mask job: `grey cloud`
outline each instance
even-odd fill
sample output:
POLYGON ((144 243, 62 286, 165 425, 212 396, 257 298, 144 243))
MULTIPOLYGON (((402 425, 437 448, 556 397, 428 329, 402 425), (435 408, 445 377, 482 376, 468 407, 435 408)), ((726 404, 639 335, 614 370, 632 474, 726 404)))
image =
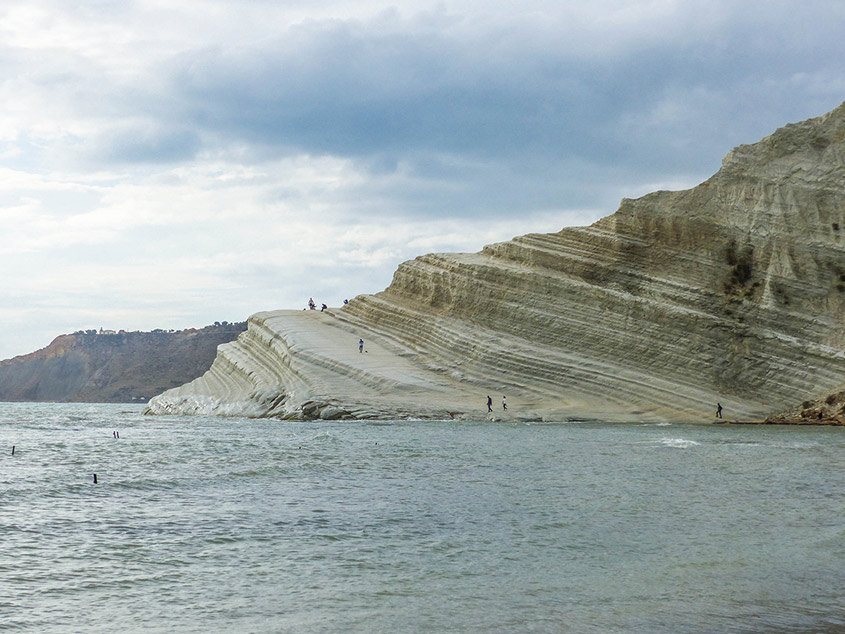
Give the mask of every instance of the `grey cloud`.
POLYGON ((254 161, 299 153, 348 157, 370 167, 373 187, 403 164, 431 188, 424 192, 387 188, 398 203, 392 209, 444 215, 482 206, 493 209, 610 204, 623 183, 686 179, 690 174, 706 177, 718 168, 721 157, 735 144, 754 141, 785 123, 823 113, 841 102, 845 43, 836 34, 843 21, 842 10, 831 12, 827 3, 810 3, 799 23, 809 28, 814 18, 830 22, 820 32, 830 35, 808 50, 803 39, 790 34, 791 22, 780 5, 755 12, 717 3, 711 23, 698 26, 693 15, 678 16, 678 24, 690 33, 649 32, 639 23, 627 35, 624 24, 613 31, 622 42, 608 41, 606 49, 573 31, 562 19, 476 22, 434 12, 406 20, 390 12, 368 22, 344 20, 313 21, 282 29, 275 38, 249 46, 209 48, 182 54, 151 73, 165 82, 133 99, 139 111, 120 97, 126 116, 156 121, 149 129, 120 129, 104 138, 96 149, 105 161, 140 162, 190 160, 198 151, 248 147, 254 161), (450 168, 443 156, 472 167, 450 168))
MULTIPOLYGON (((721 44, 698 41, 686 46, 656 44, 607 59, 585 60, 556 50, 541 50, 529 58, 519 48, 531 38, 530 31, 506 39, 512 50, 482 53, 497 48, 496 34, 484 34, 464 43, 436 33, 381 34, 374 28, 331 21, 289 30, 270 47, 243 52, 206 51, 184 60, 174 79, 185 103, 185 117, 201 126, 248 142, 352 157, 387 151, 436 151, 500 159, 538 153, 547 156, 577 155, 587 160, 612 160, 637 152, 626 145, 618 126, 620 118, 648 110, 668 92, 685 93, 699 88, 728 97, 742 91, 756 114, 781 107, 776 88, 765 83, 822 63, 830 67, 830 51, 845 52, 845 46, 834 41, 823 44, 826 51, 811 55, 761 45, 758 38, 746 39, 750 32, 736 27, 721 44)), ((713 115, 727 120, 738 111, 726 102, 713 115)))
POLYGON ((102 134, 94 143, 93 152, 101 159, 111 163, 170 163, 188 160, 194 157, 201 144, 197 133, 182 127, 172 127, 157 125, 141 125, 119 126, 102 134))

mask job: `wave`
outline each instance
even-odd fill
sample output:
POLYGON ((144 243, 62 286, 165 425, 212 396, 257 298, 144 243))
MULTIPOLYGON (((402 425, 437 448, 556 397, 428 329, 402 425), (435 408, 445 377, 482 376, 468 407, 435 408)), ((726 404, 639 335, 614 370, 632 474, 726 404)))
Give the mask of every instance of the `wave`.
POLYGON ((659 442, 663 445, 668 447, 679 448, 688 448, 700 445, 700 443, 695 441, 681 438, 662 438, 659 442))

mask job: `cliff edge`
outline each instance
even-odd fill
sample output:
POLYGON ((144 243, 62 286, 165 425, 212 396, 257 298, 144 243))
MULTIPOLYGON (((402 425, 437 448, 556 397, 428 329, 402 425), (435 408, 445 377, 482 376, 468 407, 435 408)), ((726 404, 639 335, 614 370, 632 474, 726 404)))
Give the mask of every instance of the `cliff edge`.
POLYGON ((739 146, 727 155, 719 172, 697 187, 682 191, 662 191, 623 201, 617 211, 588 227, 567 228, 552 234, 531 234, 488 246, 475 254, 431 254, 400 264, 389 287, 378 294, 359 296, 342 309, 326 311, 276 311, 254 315, 237 341, 222 346, 209 372, 191 383, 153 398, 146 409, 150 413, 201 413, 298 418, 477 417, 486 415, 486 395, 494 397, 497 417, 668 421, 712 419, 718 401, 729 418, 759 419, 812 397, 845 387, 845 103, 824 116, 785 126, 756 144, 739 146), (501 408, 501 395, 507 395, 509 410, 501 408), (358 352, 358 338, 364 338, 366 350, 358 352))

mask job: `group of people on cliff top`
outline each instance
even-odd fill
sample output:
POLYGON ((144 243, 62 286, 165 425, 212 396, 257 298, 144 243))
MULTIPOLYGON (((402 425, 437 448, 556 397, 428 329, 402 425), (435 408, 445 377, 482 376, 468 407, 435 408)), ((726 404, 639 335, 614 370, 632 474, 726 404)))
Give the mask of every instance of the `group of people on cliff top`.
MULTIPOLYGON (((308 303, 308 307, 311 311, 316 309, 316 304, 313 299, 314 298, 309 298, 308 303)), ((322 303, 321 306, 320 312, 321 312, 325 311, 328 307, 325 303, 322 303)))
MULTIPOLYGON (((308 309, 312 310, 316 310, 316 304, 313 299, 314 298, 309 298, 308 303, 308 309)), ((320 312, 324 311, 328 308, 327 304, 323 303, 322 302, 320 312)), ((349 299, 344 299, 342 304, 346 305, 349 303, 349 299)))

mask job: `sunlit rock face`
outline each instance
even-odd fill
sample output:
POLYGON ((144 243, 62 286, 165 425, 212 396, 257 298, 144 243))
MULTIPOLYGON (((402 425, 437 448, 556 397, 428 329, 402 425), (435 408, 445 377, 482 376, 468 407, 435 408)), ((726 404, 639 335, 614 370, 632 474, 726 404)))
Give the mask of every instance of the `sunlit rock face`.
POLYGON ((741 146, 728 153, 718 174, 693 189, 623 200, 618 211, 589 227, 569 228, 553 234, 531 234, 488 246, 476 254, 429 254, 400 265, 389 288, 373 296, 358 296, 345 308, 328 311, 278 311, 255 315, 238 341, 222 346, 210 371, 194 382, 154 398, 147 409, 153 413, 204 413, 301 418, 456 417, 477 418, 487 416, 486 396, 492 396, 495 417, 557 420, 569 418, 660 421, 711 420, 718 401, 728 418, 759 418, 845 383, 845 103, 825 116, 786 126, 756 144, 741 146), (365 340, 365 352, 358 351, 358 338, 365 340), (508 411, 502 409, 501 396, 507 395, 508 411))

